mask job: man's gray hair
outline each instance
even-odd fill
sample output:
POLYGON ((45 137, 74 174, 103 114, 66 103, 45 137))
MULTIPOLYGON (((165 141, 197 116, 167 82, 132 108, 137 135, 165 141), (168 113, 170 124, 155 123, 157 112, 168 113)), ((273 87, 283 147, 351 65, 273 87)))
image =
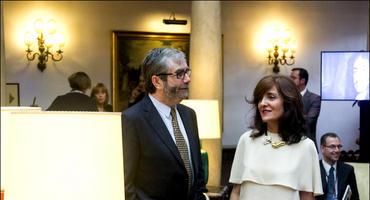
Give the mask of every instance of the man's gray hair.
MULTIPOLYGON (((157 75, 163 73, 167 73, 169 66, 169 62, 170 60, 176 62, 186 62, 186 58, 185 54, 181 51, 173 48, 154 48, 148 53, 142 64, 142 68, 145 81, 145 88, 148 93, 154 93, 156 89, 152 83, 151 78, 153 75, 157 75)), ((166 80, 167 77, 163 77, 162 80, 166 80)))

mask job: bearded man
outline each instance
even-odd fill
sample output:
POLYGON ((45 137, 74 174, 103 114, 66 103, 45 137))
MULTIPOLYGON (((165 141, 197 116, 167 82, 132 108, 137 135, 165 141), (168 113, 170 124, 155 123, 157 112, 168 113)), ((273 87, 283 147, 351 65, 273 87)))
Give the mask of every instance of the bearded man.
POLYGON ((184 52, 171 48, 156 48, 151 50, 142 63, 142 67, 147 95, 138 103, 122 112, 122 125, 125 181, 125 194, 126 200, 153 200, 196 200, 205 199, 204 192, 206 192, 202 165, 196 115, 194 110, 179 103, 188 96, 191 71, 187 64, 184 52))

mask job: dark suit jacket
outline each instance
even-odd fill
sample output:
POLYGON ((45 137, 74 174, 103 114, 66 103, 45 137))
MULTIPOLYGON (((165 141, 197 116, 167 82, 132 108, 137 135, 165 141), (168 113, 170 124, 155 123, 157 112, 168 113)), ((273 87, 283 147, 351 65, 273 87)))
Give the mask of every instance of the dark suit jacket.
POLYGON ((318 118, 320 113, 321 105, 321 100, 320 96, 307 90, 302 99, 303 99, 304 111, 305 116, 308 130, 307 131, 308 135, 307 136, 314 141, 316 148, 318 148, 318 147, 316 143, 316 127, 318 118))
POLYGON ((187 184, 188 176, 179 152, 172 138, 159 113, 156 109, 147 94, 142 100, 133 106, 122 112, 123 151, 124 155, 125 192, 126 200, 132 200, 136 199, 145 200, 186 200, 205 199, 201 192, 205 192, 204 173, 200 153, 200 143, 195 112, 191 109, 181 104, 177 105, 177 108, 185 127, 190 146, 194 178, 193 186, 191 188, 188 197, 187 192, 188 188, 187 184))
POLYGON ((104 106, 105 113, 106 112, 113 112, 113 108, 111 104, 108 104, 104 106))
MULTIPOLYGON (((355 176, 354 169, 351 165, 338 161, 337 164, 337 174, 338 194, 338 200, 341 200, 344 194, 347 185, 350 185, 352 191, 352 195, 351 200, 357 200, 359 199, 359 195, 355 176)), ((328 185, 327 187, 326 173, 325 169, 323 165, 322 160, 320 160, 320 166, 321 176, 323 188, 324 195, 318 196, 315 198, 318 200, 325 200, 326 198, 327 191, 328 185)))
POLYGON ((57 97, 52 103, 47 110, 48 111, 98 111, 96 103, 89 97, 87 95, 77 92, 69 92, 69 93, 57 97))

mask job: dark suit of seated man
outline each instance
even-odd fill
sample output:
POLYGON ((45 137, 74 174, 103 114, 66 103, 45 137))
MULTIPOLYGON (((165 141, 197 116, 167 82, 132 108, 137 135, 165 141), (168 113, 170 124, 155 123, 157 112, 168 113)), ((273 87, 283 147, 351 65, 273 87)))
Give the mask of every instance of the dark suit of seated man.
POLYGON ((358 200, 359 196, 354 169, 351 165, 345 163, 338 160, 340 156, 341 144, 340 138, 337 134, 333 133, 325 133, 321 138, 320 143, 320 147, 322 152, 323 160, 320 160, 320 164, 321 176, 324 194, 315 198, 318 200, 327 200, 331 199, 338 200, 342 200, 344 194, 348 184, 350 186, 352 193, 351 200, 358 200), (334 181, 330 181, 330 169, 332 166, 334 168, 332 177, 334 181))
POLYGON ((190 82, 190 69, 187 64, 184 53, 171 48, 157 48, 149 52, 142 65, 145 79, 145 88, 148 94, 139 102, 122 112, 122 123, 123 145, 124 160, 125 194, 126 200, 204 200, 205 185, 200 150, 200 144, 195 111, 190 108, 183 105, 179 104, 181 100, 187 98, 188 94, 188 85, 190 82))
POLYGON ((98 111, 97 108, 96 103, 88 96, 85 93, 87 89, 91 88, 91 80, 88 75, 84 72, 76 72, 68 77, 68 81, 70 86, 72 90, 65 94, 57 97, 52 103, 46 111, 98 111))

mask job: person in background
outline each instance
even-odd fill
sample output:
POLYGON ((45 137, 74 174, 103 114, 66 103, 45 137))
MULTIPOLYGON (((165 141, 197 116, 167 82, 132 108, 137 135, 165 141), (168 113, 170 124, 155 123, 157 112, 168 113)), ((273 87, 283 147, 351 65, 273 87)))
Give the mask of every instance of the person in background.
POLYGON ((131 95, 129 98, 128 108, 140 101, 145 95, 145 82, 144 78, 142 74, 140 74, 139 78, 139 82, 137 86, 132 90, 131 95))
POLYGON ((68 77, 69 84, 72 90, 64 95, 62 95, 57 97, 52 103, 46 111, 97 111, 97 107, 95 102, 88 96, 85 93, 87 89, 91 88, 91 80, 89 76, 84 72, 76 72, 68 77))
POLYGON ((325 133, 320 140, 320 147, 322 154, 323 159, 320 160, 321 178, 323 187, 324 195, 319 196, 315 199, 320 200, 341 200, 345 192, 347 185, 349 185, 352 191, 351 200, 358 200, 359 196, 354 169, 352 166, 343 162, 339 161, 341 148, 341 141, 338 135, 334 133, 325 133))
POLYGON ((113 106, 108 103, 109 101, 109 97, 108 90, 104 84, 102 83, 97 83, 97 84, 92 90, 90 96, 96 103, 98 111, 101 112, 113 112, 113 106))
POLYGON ((145 79, 145 88, 148 94, 140 101, 122 112, 123 152, 124 156, 125 194, 126 200, 147 200, 151 199, 164 200, 202 200, 207 197, 202 193, 206 192, 204 177, 204 172, 202 165, 196 115, 194 110, 179 103, 188 96, 191 71, 186 62, 185 53, 172 48, 155 48, 150 51, 143 62, 143 75, 145 79))
POLYGON ((353 65, 353 81, 354 87, 357 93, 355 99, 358 100, 368 100, 369 98, 369 53, 364 52, 359 55, 356 59, 353 65))
POLYGON ((264 200, 268 199, 281 200, 313 200, 315 195, 322 194, 322 187, 320 177, 319 158, 313 141, 307 138, 305 120, 303 114, 303 107, 300 94, 294 83, 289 77, 276 75, 270 75, 262 78, 257 84, 253 93, 253 98, 250 103, 254 106, 255 115, 251 130, 243 134, 239 140, 233 162, 230 177, 230 182, 234 184, 231 194, 231 200, 264 200))
POLYGON ((307 126, 308 128, 307 132, 307 136, 314 141, 316 148, 318 149, 316 138, 316 127, 321 107, 321 97, 318 95, 314 93, 309 91, 306 87, 309 79, 309 75, 306 69, 300 68, 292 68, 290 76, 291 78, 294 82, 302 97, 304 109, 304 114, 306 121, 307 126))

